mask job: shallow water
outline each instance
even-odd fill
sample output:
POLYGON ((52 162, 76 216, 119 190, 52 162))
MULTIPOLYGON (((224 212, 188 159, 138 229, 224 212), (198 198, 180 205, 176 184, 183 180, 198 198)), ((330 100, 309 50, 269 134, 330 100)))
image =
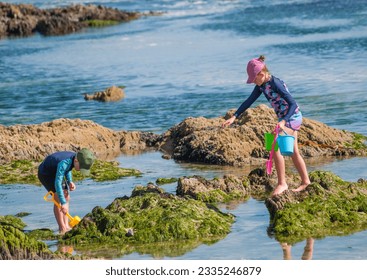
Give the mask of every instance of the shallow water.
MULTIPOLYGON (((27 38, 0 40, 0 124, 4 125, 40 123, 63 117, 89 119, 114 130, 140 130, 161 133, 188 117, 204 116, 209 118, 224 115, 227 110, 238 107, 253 88, 245 83, 245 65, 248 60, 261 54, 266 54, 268 67, 274 75, 284 79, 301 108, 305 117, 321 121, 335 128, 350 130, 367 135, 365 108, 367 104, 364 86, 367 76, 367 1, 299 1, 193 0, 115 1, 62 1, 62 3, 88 3, 101 4, 122 9, 145 11, 164 11, 165 15, 145 18, 128 23, 106 28, 90 29, 64 36, 44 37, 37 35, 27 38), (116 103, 85 102, 82 94, 101 90, 114 84, 125 85, 126 99, 116 103)), ((161 177, 176 177, 192 175, 201 175, 210 178, 228 173, 245 174, 252 168, 237 169, 180 163, 162 159, 159 153, 154 152, 133 156, 122 156, 118 158, 123 167, 140 169, 145 174, 138 178, 127 178, 113 182, 96 183, 88 180, 82 182, 72 197, 72 214, 82 216, 98 205, 105 207, 116 197, 130 194, 136 184, 144 185, 161 177)), ((267 209, 262 201, 251 200, 229 210, 238 217, 230 234, 224 239, 212 245, 202 245, 176 259, 281 259, 283 255, 279 244, 266 234, 269 221, 267 209)), ((24 220, 30 229, 43 227, 57 229, 50 210, 52 206, 43 201, 44 190, 38 187, 17 185, 6 186, 0 185, 0 215, 32 212, 24 220)), ((325 238, 315 242, 314 259, 367 259, 367 253, 363 250, 367 237, 365 231, 350 236, 325 238)), ((367 177, 366 158, 354 158, 346 160, 314 159, 308 161, 309 170, 319 169, 332 171, 346 180, 353 181, 367 177)), ((43 8, 59 6, 61 2, 56 0, 37 1, 23 0, 43 8)), ((300 242, 291 249, 295 259, 302 255, 304 242, 300 242)), ((122 259, 150 259, 150 255, 130 254, 122 259)), ((163 187, 168 191, 174 191, 175 183, 163 187)), ((260 98, 254 105, 267 102, 260 98)))

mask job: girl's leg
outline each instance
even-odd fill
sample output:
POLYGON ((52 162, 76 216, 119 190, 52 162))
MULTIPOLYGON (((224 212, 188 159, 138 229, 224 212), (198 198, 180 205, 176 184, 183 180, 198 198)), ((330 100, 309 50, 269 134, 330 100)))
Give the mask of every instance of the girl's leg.
POLYGON ((314 239, 312 238, 308 238, 306 242, 306 246, 305 246, 303 255, 302 256, 302 260, 311 260, 313 255, 314 239))
POLYGON ((291 252, 291 248, 292 246, 287 243, 280 243, 281 246, 283 251, 283 259, 286 260, 290 260, 292 259, 291 252))
POLYGON ((281 154, 279 150, 275 152, 274 153, 274 161, 277 174, 278 181, 278 185, 277 186, 274 190, 272 194, 272 196, 278 195, 288 189, 288 186, 286 182, 285 175, 285 163, 284 158, 281 154))
POLYGON ((310 180, 308 174, 306 165, 298 149, 298 143, 297 139, 298 133, 297 131, 294 131, 293 136, 295 137, 294 152, 291 158, 301 178, 301 184, 298 188, 293 190, 294 191, 301 191, 305 189, 310 184, 310 180))

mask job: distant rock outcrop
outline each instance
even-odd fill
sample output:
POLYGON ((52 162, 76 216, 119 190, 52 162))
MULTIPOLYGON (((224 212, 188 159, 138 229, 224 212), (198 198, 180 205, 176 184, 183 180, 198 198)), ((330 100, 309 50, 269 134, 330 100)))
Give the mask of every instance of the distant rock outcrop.
POLYGON ((125 94, 123 90, 124 89, 114 86, 108 88, 103 91, 97 92, 92 95, 86 94, 84 95, 84 99, 87 100, 93 100, 105 102, 113 102, 118 101, 125 97, 125 94))
POLYGON ((0 38, 6 36, 29 36, 37 32, 43 35, 62 35, 78 31, 85 27, 92 26, 95 21, 125 22, 139 18, 143 14, 136 12, 123 11, 107 7, 92 5, 75 5, 64 7, 48 9, 40 9, 28 4, 21 4, 17 5, 0 2, 0 38))

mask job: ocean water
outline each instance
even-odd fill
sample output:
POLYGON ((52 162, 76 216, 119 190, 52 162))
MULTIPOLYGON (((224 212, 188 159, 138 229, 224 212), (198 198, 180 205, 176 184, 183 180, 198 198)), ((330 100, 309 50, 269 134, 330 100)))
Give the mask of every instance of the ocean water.
MULTIPOLYGON (((40 8, 46 8, 74 3, 100 4, 125 10, 164 12, 161 16, 144 17, 135 21, 105 28, 88 29, 69 35, 44 37, 37 34, 26 38, 6 38, 0 40, 0 124, 7 126, 17 124, 34 124, 61 118, 74 118, 89 119, 114 130, 137 130, 161 133, 188 117, 203 116, 209 118, 224 115, 227 110, 238 107, 251 92, 252 86, 245 83, 246 77, 245 68, 248 60, 261 54, 267 57, 266 63, 272 74, 284 80, 300 106, 305 117, 317 120, 339 129, 344 129, 367 135, 365 84, 367 80, 367 1, 277 1, 215 0, 67 1, 41 1, 23 0, 40 8), (112 85, 125 85, 126 99, 116 103, 98 103, 84 100, 83 94, 102 90, 112 85)), ((107 206, 116 196, 129 195, 136 184, 145 185, 159 177, 201 175, 209 178, 231 172, 241 173, 247 170, 179 163, 162 159, 158 152, 132 156, 121 155, 118 159, 122 166, 137 168, 145 173, 141 178, 127 178, 113 182, 97 183, 85 180, 73 195, 72 212, 82 217, 96 205, 107 206)), ((202 245, 183 255, 171 258, 184 259, 281 259, 283 254, 279 243, 267 235, 269 216, 263 201, 250 200, 229 210, 238 217, 230 234, 224 239, 212 245, 202 245)), ((23 219, 30 229, 55 227, 51 207, 43 202, 44 189, 32 186, 16 185, 7 186, 0 185, 0 215, 28 212, 33 213, 23 219)), ((313 259, 367 259, 367 251, 363 250, 367 240, 367 231, 347 236, 329 237, 315 241, 313 259)), ((309 170, 320 169, 332 171, 346 180, 367 179, 366 158, 353 158, 322 161, 307 161, 309 170)), ((292 254, 295 259, 300 258, 305 244, 301 242, 293 245, 292 254)), ((151 255, 133 254, 116 258, 124 259, 151 259, 151 255)), ((174 185, 167 185, 167 191, 174 191, 174 185)), ((255 105, 266 102, 265 98, 260 98, 255 105)))

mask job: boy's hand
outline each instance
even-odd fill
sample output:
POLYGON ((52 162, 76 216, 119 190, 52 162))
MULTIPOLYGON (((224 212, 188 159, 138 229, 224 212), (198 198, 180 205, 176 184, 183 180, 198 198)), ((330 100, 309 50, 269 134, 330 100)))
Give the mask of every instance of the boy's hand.
POLYGON ((69 185, 69 189, 70 191, 74 191, 76 188, 76 184, 75 186, 74 182, 70 182, 69 185))
POLYGON ((62 205, 61 204, 60 210, 65 216, 68 211, 68 204, 67 203, 62 205))

